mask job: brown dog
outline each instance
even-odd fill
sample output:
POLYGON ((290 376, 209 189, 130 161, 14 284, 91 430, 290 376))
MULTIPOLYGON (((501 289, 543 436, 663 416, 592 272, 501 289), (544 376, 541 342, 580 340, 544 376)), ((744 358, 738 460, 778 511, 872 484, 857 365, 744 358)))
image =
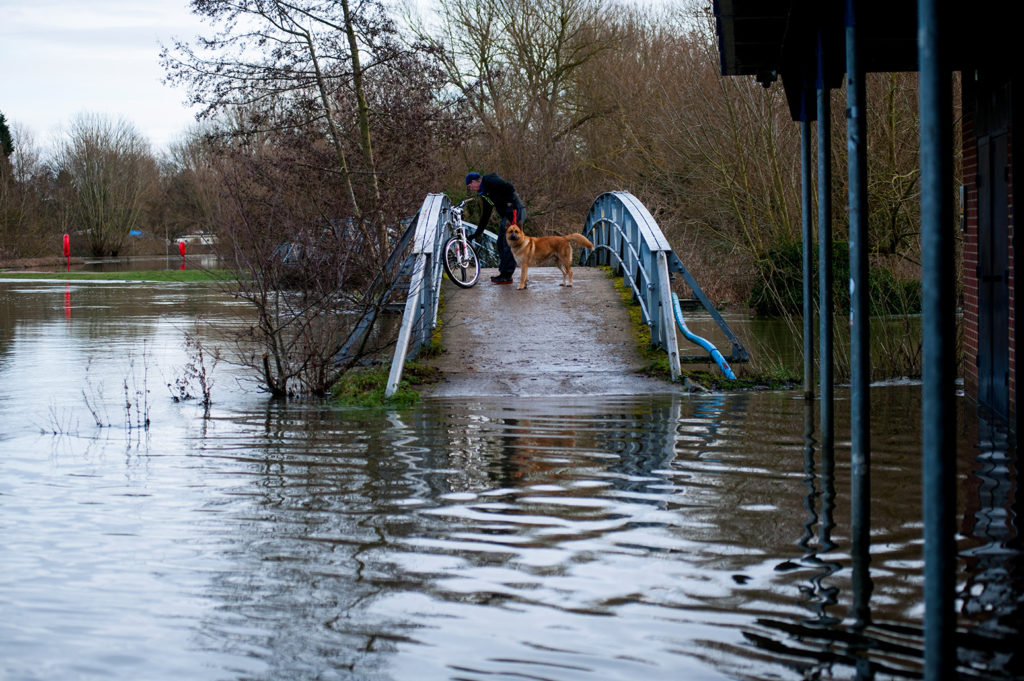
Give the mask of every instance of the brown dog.
POLYGON ((526 289, 528 282, 528 266, 540 266, 554 259, 563 276, 562 286, 573 286, 572 261, 572 244, 592 249, 595 245, 580 233, 575 233, 564 236, 531 237, 526 235, 518 225, 510 224, 506 231, 507 242, 521 270, 521 275, 518 290, 526 289))

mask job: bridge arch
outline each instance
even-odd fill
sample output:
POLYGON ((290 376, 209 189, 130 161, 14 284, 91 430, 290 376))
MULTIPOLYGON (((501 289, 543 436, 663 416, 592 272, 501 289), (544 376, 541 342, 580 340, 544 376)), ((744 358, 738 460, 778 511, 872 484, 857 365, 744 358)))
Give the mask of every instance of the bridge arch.
MULTIPOLYGON (((673 379, 679 375, 679 360, 697 358, 673 356, 672 349, 677 349, 675 329, 679 328, 689 339, 693 340, 674 301, 670 286, 673 275, 680 275, 695 297, 715 321, 732 345, 730 356, 715 359, 728 376, 726 359, 736 362, 749 362, 749 354, 682 262, 672 250, 668 240, 647 208, 631 192, 613 191, 598 195, 589 211, 583 232, 596 246, 593 250, 585 250, 581 256, 581 263, 587 265, 611 266, 631 287, 641 307, 642 319, 651 329, 651 343, 666 350, 669 356, 673 379)), ((703 347, 708 344, 699 339, 694 341, 703 347)))
MULTIPOLYGON (((677 256, 651 214, 637 198, 628 192, 614 191, 599 195, 591 207, 582 231, 594 244, 594 248, 582 250, 580 265, 609 265, 630 285, 641 307, 643 321, 650 327, 652 344, 665 350, 668 356, 672 378, 677 379, 681 373, 680 357, 676 334, 676 324, 690 338, 670 287, 672 275, 680 274, 700 302, 711 315, 732 343, 731 361, 749 361, 749 355, 677 256)), ((397 391, 406 359, 428 344, 436 325, 442 274, 441 255, 443 245, 453 232, 454 218, 450 201, 445 194, 428 194, 410 228, 410 240, 402 249, 411 247, 402 269, 409 274, 409 284, 400 331, 386 389, 386 395, 391 396, 397 391)), ((487 230, 481 249, 486 257, 492 257, 497 235, 487 230)), ((721 352, 714 360, 729 374, 721 352)))

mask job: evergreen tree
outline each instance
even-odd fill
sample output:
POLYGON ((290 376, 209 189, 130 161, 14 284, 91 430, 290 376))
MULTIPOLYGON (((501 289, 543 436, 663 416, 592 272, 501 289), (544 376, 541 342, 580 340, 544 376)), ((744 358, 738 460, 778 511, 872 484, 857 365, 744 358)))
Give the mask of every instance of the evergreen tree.
POLYGON ((9 129, 6 122, 4 114, 0 112, 0 147, 5 157, 10 156, 13 151, 13 140, 9 129))

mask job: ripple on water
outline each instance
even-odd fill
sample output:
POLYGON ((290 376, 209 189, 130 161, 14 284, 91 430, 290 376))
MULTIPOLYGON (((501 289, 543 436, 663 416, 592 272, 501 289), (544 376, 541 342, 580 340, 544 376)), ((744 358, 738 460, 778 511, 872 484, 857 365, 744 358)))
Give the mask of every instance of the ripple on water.
MULTIPOLYGON (((920 672, 922 578, 917 387, 881 386, 873 389, 873 480, 870 627, 858 628, 848 615, 866 590, 851 578, 848 451, 825 458, 803 431, 809 403, 780 394, 666 395, 547 400, 434 400, 397 412, 330 409, 311 403, 276 403, 240 389, 228 368, 210 420, 193 404, 173 402, 159 391, 185 357, 179 338, 195 307, 185 287, 142 295, 125 319, 110 321, 113 289, 74 288, 68 323, 62 285, 0 289, 0 293, 36 302, 0 333, 0 498, 0 678, 429 679, 482 678, 592 679, 853 678, 867 665, 878 677, 910 679, 920 672), (129 356, 150 369, 151 429, 141 433, 121 417, 129 356), (98 398, 102 384, 108 424, 97 428, 82 398, 87 366, 98 398)), ((964 677, 1011 678, 1018 664, 1020 582, 1013 582, 1016 472, 990 435, 963 428, 960 538, 964 677), (974 444, 988 442, 976 461, 974 444)))

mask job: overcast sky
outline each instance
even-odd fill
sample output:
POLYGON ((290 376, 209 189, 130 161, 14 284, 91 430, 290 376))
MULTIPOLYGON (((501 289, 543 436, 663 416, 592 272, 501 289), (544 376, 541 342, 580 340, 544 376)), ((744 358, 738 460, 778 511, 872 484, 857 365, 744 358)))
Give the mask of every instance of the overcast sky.
POLYGON ((195 119, 183 103, 186 92, 161 84, 163 74, 158 58, 160 43, 169 44, 172 37, 190 39, 203 30, 203 24, 188 10, 188 0, 0 0, 0 111, 9 123, 30 129, 38 145, 46 146, 78 113, 89 112, 125 118, 147 136, 158 152, 177 139, 195 119))

